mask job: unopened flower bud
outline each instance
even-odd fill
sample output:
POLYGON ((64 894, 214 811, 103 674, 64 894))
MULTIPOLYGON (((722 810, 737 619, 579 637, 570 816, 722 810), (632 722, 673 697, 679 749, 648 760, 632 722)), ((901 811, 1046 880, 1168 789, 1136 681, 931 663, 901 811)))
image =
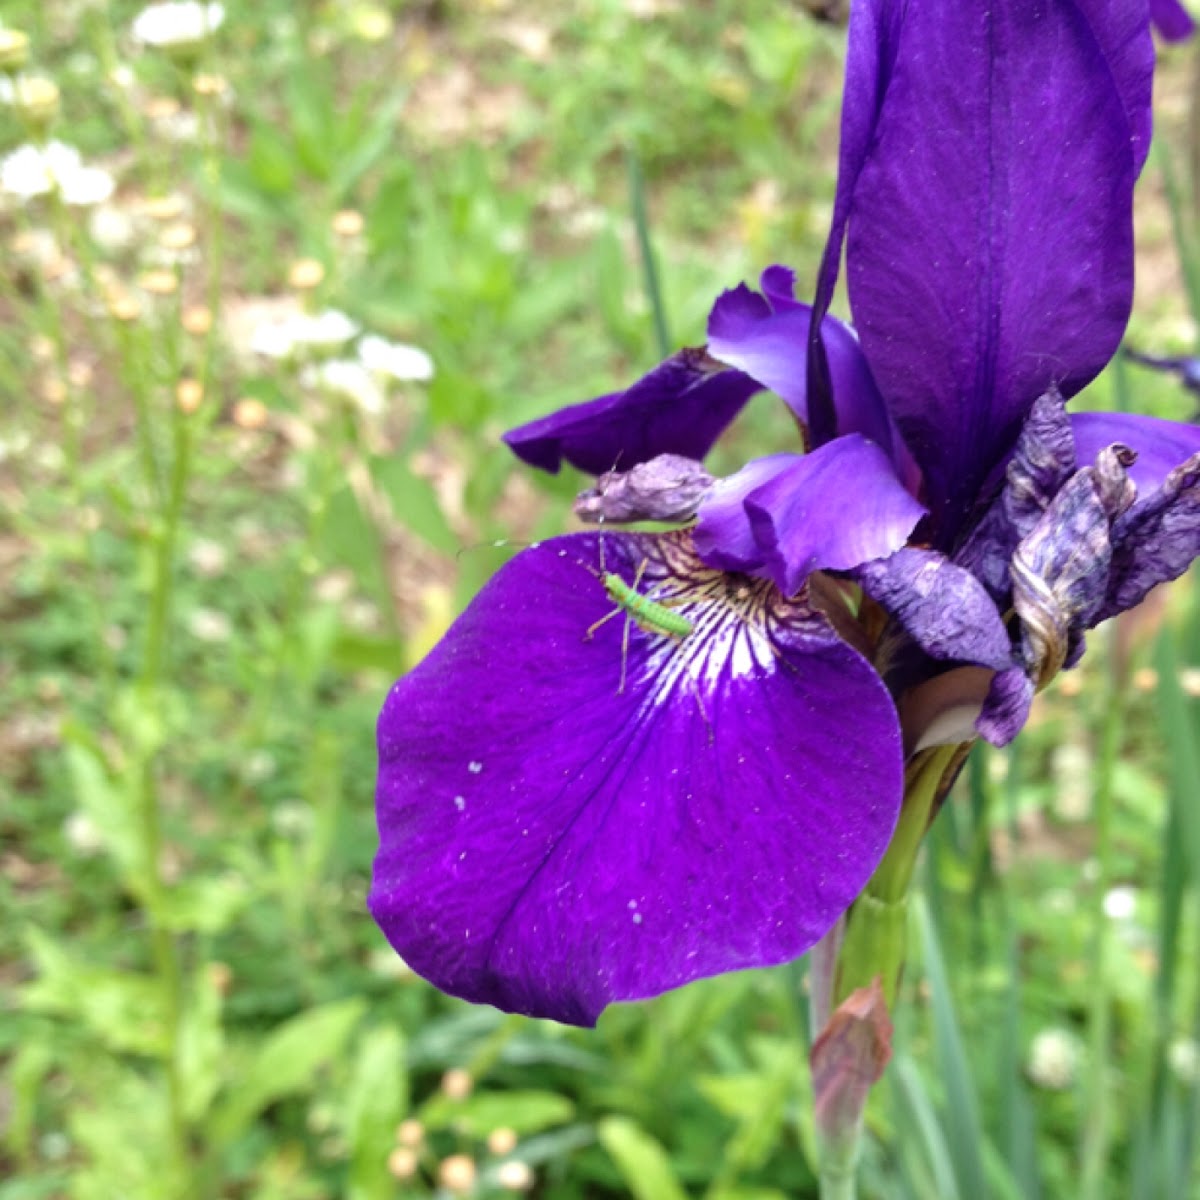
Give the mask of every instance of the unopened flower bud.
POLYGON ((400 1146, 393 1149, 388 1157, 387 1164, 389 1173, 398 1179, 410 1179, 416 1174, 419 1163, 417 1155, 411 1148, 400 1146))
POLYGON ((423 1143, 424 1137, 424 1127, 421 1121, 410 1117, 400 1123, 396 1131, 396 1140, 400 1145, 415 1149, 423 1143))
POLYGON ((473 1190, 477 1174, 475 1162, 467 1155, 457 1154, 448 1157, 439 1165, 438 1180, 440 1185, 452 1193, 464 1195, 473 1190))
POLYGON ((22 69, 28 60, 29 44, 28 34, 15 29, 0 27, 0 72, 14 73, 22 69))
POLYGON ((360 236, 364 228, 364 219, 361 213, 348 209, 337 212, 332 219, 332 229, 339 237, 352 238, 360 236))
POLYGON ((14 86, 14 106, 25 121, 36 129, 44 129, 50 125, 58 115, 60 106, 60 92, 58 86, 48 78, 39 76, 21 78, 14 86))
POLYGON ((497 1127, 488 1135, 487 1144, 489 1151, 494 1155, 502 1157, 511 1153, 516 1147, 518 1140, 516 1132, 509 1127, 497 1127))
POLYGON ((473 1081, 469 1072, 462 1068, 452 1068, 443 1075, 441 1083, 442 1092, 452 1100, 464 1101, 470 1094, 473 1087, 473 1081))
POLYGON ((599 476, 594 487, 580 492, 574 504, 574 513, 584 522, 617 524, 643 520, 682 521, 691 519, 715 482, 700 462, 677 454, 662 454, 625 472, 611 471, 599 476))
POLYGON ((316 288, 325 279, 325 268, 320 261, 310 258, 306 258, 295 261, 289 269, 288 278, 289 285, 296 290, 304 291, 316 288))
POLYGON ((199 381, 192 379, 184 379, 179 382, 176 388, 176 399, 179 410, 186 414, 191 414, 198 410, 203 400, 203 388, 199 381))
POLYGON ((496 1173, 497 1182, 505 1191, 522 1192, 527 1191, 533 1186, 534 1176, 533 1171, 527 1163, 517 1160, 501 1164, 496 1173))

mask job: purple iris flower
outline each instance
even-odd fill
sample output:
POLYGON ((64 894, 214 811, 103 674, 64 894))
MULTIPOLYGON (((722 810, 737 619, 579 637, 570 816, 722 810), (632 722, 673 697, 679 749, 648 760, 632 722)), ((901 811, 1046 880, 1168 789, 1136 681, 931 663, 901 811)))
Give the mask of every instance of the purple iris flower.
POLYGON ((1195 22, 1180 0, 1149 0, 1150 17, 1155 27, 1165 41, 1174 42, 1185 40, 1195 31, 1195 22))
POLYGON ((716 300, 704 348, 681 351, 626 390, 557 412, 505 436, 522 460, 552 472, 564 461, 608 480, 580 500, 587 515, 696 517, 672 533, 574 533, 524 550, 495 575, 425 661, 393 687, 379 720, 378 852, 369 906, 398 953, 442 990, 503 1009, 590 1025, 609 1002, 647 997, 706 975, 791 960, 815 945, 861 892, 888 846, 903 801, 905 759, 929 746, 1014 737, 1036 689, 1079 656, 1085 631, 1182 572, 1200 549, 1200 429, 1144 417, 1067 411, 1064 403, 1097 375, 1116 350, 1130 312, 1133 277, 1132 191, 1149 147, 1153 53, 1146 0, 857 1, 852 7, 837 195, 813 305, 796 301, 792 273, 779 266, 716 300), (794 412, 802 434, 723 481, 677 464, 702 458, 755 391, 772 390, 794 412), (827 315, 844 251, 853 327, 827 315))

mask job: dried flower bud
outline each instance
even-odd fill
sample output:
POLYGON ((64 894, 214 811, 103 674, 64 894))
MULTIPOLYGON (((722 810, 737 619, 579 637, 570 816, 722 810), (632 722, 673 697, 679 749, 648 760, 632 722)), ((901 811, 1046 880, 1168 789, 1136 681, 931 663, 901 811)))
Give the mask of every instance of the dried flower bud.
POLYGON ((195 228, 189 224, 180 222, 169 225, 162 230, 158 239, 161 246, 165 249, 175 251, 187 249, 195 243, 197 234, 195 228))
POLYGON ((178 279, 174 272, 164 269, 155 269, 143 273, 138 280, 139 286, 145 291, 154 295, 165 296, 173 294, 178 288, 178 279))
POLYGON ((181 216, 184 210, 184 201, 178 193, 172 193, 163 196, 149 197, 142 202, 141 209, 146 216, 156 221, 172 221, 181 216))
POLYGON ((599 477, 594 487, 583 491, 575 498, 574 513, 583 521, 590 523, 625 523, 642 520, 681 521, 692 518, 715 481, 698 461, 674 454, 664 454, 635 466, 627 472, 609 472, 599 477))
POLYGON ((212 329, 213 319, 211 311, 203 305, 193 305, 185 308, 181 315, 181 324, 185 331, 196 336, 201 336, 206 334, 212 329))

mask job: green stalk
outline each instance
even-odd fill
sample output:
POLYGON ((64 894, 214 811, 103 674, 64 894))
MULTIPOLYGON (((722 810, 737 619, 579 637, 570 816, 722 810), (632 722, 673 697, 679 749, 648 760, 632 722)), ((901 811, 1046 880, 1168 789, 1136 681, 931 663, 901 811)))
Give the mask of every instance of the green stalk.
POLYGON ((631 204, 637 236, 645 292, 653 315, 656 340, 660 357, 665 358, 670 356, 672 345, 663 297, 661 291, 656 260, 654 253, 645 198, 644 179, 637 150, 631 147, 627 157, 631 204))
POLYGON ((1085 1090, 1090 1102, 1081 1143, 1081 1200, 1097 1200, 1102 1195, 1108 1163, 1111 1116, 1111 1099, 1109 1089, 1112 1007, 1108 991, 1110 923, 1104 910, 1104 900, 1111 883, 1113 839, 1113 777, 1120 741, 1123 701, 1121 679, 1117 678, 1115 656, 1110 656, 1112 670, 1103 717, 1095 790, 1094 819, 1096 833, 1095 854, 1098 869, 1095 883, 1094 924, 1090 956, 1089 1061, 1085 1090))

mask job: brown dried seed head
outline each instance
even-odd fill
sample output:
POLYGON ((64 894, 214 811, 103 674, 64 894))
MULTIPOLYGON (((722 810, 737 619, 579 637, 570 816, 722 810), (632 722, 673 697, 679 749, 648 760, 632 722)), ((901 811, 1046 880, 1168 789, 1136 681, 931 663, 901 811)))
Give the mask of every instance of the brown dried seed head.
POLYGON ((203 399, 203 388, 199 381, 192 379, 183 379, 176 386, 176 399, 179 410, 187 414, 194 413, 200 406, 203 399))
POLYGON ((438 1180, 442 1187, 456 1194, 467 1194, 473 1189, 477 1174, 475 1162, 467 1155, 457 1154, 448 1157, 439 1165, 438 1180))
POLYGON ((317 287, 325 278, 325 268, 320 261, 310 258, 296 260, 289 269, 288 278, 289 285, 298 290, 311 290, 317 287))

